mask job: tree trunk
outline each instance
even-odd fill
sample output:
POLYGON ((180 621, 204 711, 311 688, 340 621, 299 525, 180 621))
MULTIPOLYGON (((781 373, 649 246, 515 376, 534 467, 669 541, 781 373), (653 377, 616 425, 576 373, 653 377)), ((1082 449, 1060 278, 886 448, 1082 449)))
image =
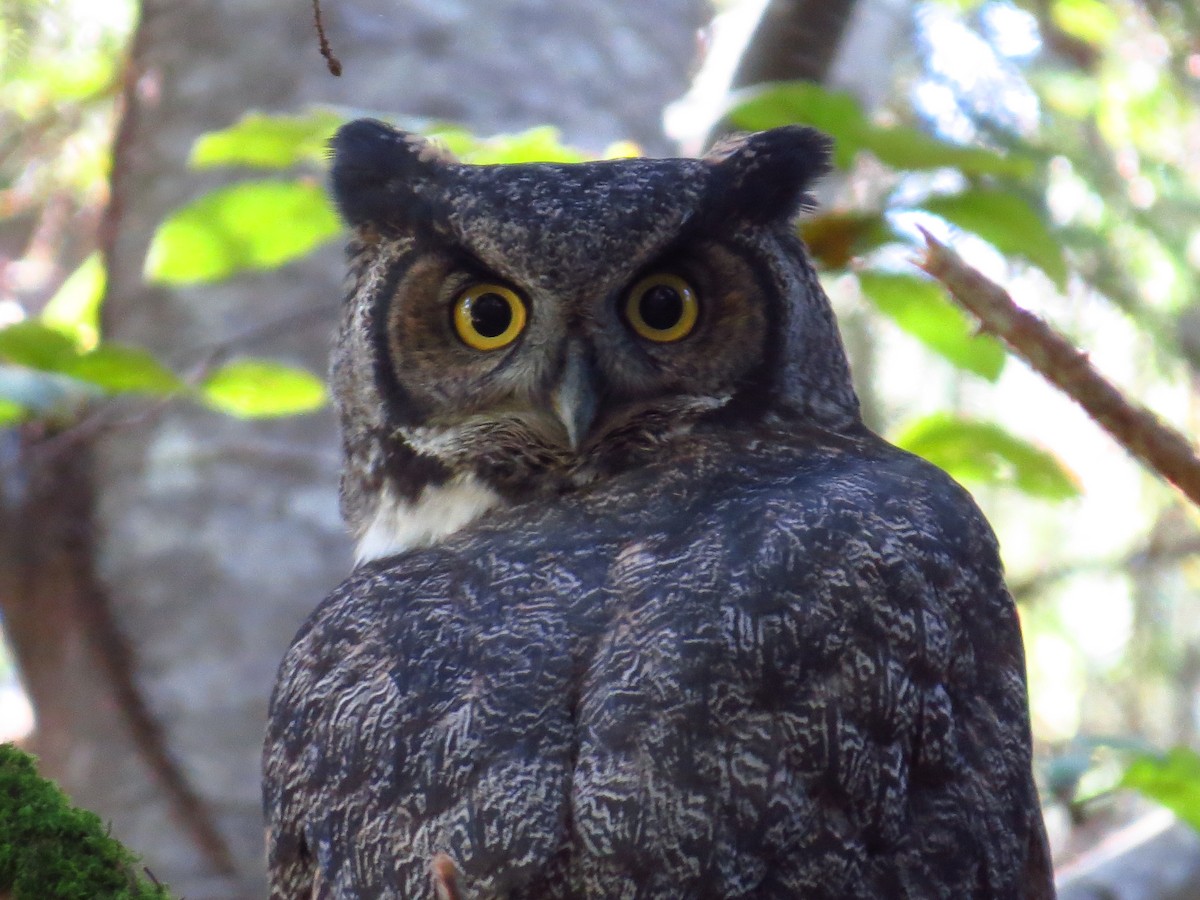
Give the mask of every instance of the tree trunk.
MULTIPOLYGON (((264 891, 258 761, 268 697, 278 660, 303 619, 352 563, 336 508, 337 443, 331 414, 251 424, 181 404, 141 426, 108 433, 93 447, 68 445, 33 477, 24 456, 7 469, 0 581, 7 627, 39 714, 36 744, 46 774, 59 780, 76 801, 95 810, 175 893, 193 899, 260 896, 264 891)), ((695 33, 707 12, 702 0, 609 0, 603 3, 546 5, 535 0, 484 2, 349 0, 324 7, 326 33, 344 67, 344 78, 331 77, 319 55, 309 5, 255 0, 216 5, 198 0, 146 0, 134 47, 103 242, 111 276, 104 314, 107 338, 144 344, 183 370, 212 346, 253 331, 267 336, 244 349, 323 371, 341 290, 343 263, 335 246, 282 270, 184 290, 147 286, 140 275, 153 229, 170 210, 229 177, 185 168, 189 147, 199 133, 233 123, 245 110, 294 111, 318 103, 461 122, 482 133, 549 123, 562 127, 568 140, 594 149, 630 137, 654 153, 668 149, 659 125, 662 106, 685 90, 695 33)))
POLYGON ((821 83, 825 81, 837 55, 858 0, 769 0, 732 78, 731 90, 769 82, 799 80, 821 83))
MULTIPOLYGON (((892 91, 894 67, 910 45, 912 2, 903 0, 768 0, 730 79, 729 92, 769 82, 804 80, 850 92, 870 111, 881 105, 892 91)), ((839 311, 839 325, 846 343, 864 418, 871 427, 883 428, 882 408, 872 378, 876 368, 875 339, 869 318, 856 309, 839 311)), ((835 204, 844 187, 844 178, 832 173, 817 184, 815 194, 823 208, 835 204)), ((710 144, 729 130, 729 122, 716 121, 705 143, 710 144)))

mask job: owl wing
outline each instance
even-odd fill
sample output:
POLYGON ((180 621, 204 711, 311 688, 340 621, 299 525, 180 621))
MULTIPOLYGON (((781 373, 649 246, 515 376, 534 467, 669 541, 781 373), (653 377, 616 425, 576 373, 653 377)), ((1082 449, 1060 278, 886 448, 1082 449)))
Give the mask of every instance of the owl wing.
POLYGON ((716 452, 697 445, 688 464, 649 468, 543 510, 521 509, 433 548, 364 567, 316 612, 285 658, 270 716, 264 781, 274 897, 432 897, 431 864, 442 853, 456 864, 464 897, 1052 897, 1031 760, 1023 655, 1015 608, 1003 584, 994 538, 969 496, 939 471, 880 443, 836 451, 782 443, 748 463, 745 447, 716 452))
POLYGON ((361 568, 310 617, 283 661, 271 706, 264 758, 264 798, 272 897, 433 897, 432 864, 443 854, 460 866, 464 897, 501 895, 542 875, 564 842, 573 732, 571 694, 575 670, 562 599, 580 586, 555 568, 491 556, 485 546, 478 555, 430 549, 361 568))
POLYGON ((675 516, 689 525, 626 542, 612 571, 608 627, 597 645, 581 693, 572 808, 588 896, 878 898, 1033 898, 1054 896, 1041 816, 1033 779, 1023 651, 1015 607, 1003 583, 994 536, 969 496, 940 471, 879 441, 865 440, 851 452, 772 451, 751 465, 715 465, 703 504, 675 516))

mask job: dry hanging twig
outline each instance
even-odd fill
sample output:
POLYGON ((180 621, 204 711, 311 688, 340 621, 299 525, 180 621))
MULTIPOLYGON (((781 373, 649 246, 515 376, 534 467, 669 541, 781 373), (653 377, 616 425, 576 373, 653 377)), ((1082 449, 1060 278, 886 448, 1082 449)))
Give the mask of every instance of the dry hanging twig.
POLYGON ((333 53, 324 30, 319 0, 313 0, 314 22, 318 36, 320 53, 326 61, 329 72, 334 76, 340 76, 342 72, 342 63, 333 53))
POLYGON ((1195 503, 1200 506, 1200 459, 1188 438, 1159 420, 1151 410, 1131 402, 1093 367, 1086 355, 1035 315, 1017 306, 1003 289, 963 262, 956 253, 922 230, 927 243, 925 256, 917 265, 945 285, 955 299, 979 319, 983 331, 996 335, 1040 374, 1081 405, 1088 414, 1133 455, 1178 488, 1195 503))

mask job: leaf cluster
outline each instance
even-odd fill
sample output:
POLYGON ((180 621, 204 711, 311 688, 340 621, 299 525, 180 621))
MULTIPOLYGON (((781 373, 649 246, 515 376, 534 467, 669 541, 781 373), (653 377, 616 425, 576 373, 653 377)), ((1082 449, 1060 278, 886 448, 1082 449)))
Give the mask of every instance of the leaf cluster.
MULTIPOLYGON (((208 192, 174 210, 158 227, 146 256, 145 275, 153 283, 179 286, 208 284, 246 272, 276 269, 339 237, 342 225, 319 180, 329 136, 350 114, 318 107, 300 115, 272 115, 250 112, 228 128, 204 134, 193 145, 188 164, 199 169, 223 167, 271 176, 245 178, 208 192)), ((48 406, 62 402, 63 376, 112 392, 135 392, 159 396, 187 392, 205 404, 234 415, 252 417, 286 415, 311 410, 326 401, 323 386, 308 373, 263 360, 238 360, 209 373, 193 389, 139 349, 101 344, 81 354, 72 354, 54 330, 93 335, 94 323, 64 316, 62 308, 78 308, 82 317, 94 313, 93 305, 65 302, 53 304, 40 325, 24 323, 7 339, 0 330, 0 358, 48 373, 37 384, 42 393, 35 396, 24 381, 6 395, 2 369, 0 373, 0 396, 10 399, 10 417, 31 409, 45 415, 48 406)), ((464 160, 475 163, 583 160, 584 154, 563 144, 556 130, 546 127, 481 139, 458 126, 421 123, 416 126, 464 160)), ((628 146, 612 147, 613 154, 631 152, 628 146)))
POLYGON ((163 399, 187 396, 219 411, 241 417, 264 417, 289 415, 318 408, 326 402, 323 382, 305 371, 263 360, 238 360, 203 371, 194 383, 175 373, 144 348, 100 340, 98 316, 104 290, 104 270, 97 256, 92 256, 69 278, 37 319, 27 319, 0 328, 0 424, 12 424, 32 417, 51 424, 68 425, 91 402, 107 396, 132 395, 163 399))
MULTIPOLYGON (((340 233, 335 211, 315 180, 329 136, 350 114, 320 107, 294 116, 250 113, 226 129, 203 135, 192 148, 191 165, 204 168, 222 166, 253 172, 272 172, 270 178, 252 177, 205 194, 170 214, 156 233, 146 263, 147 278, 165 284, 196 284, 226 278, 242 271, 269 269, 303 256, 340 233)), ((908 173, 952 167, 970 176, 1027 179, 1036 168, 1034 158, 946 142, 913 127, 874 125, 851 96, 801 82, 757 88, 730 110, 731 121, 753 130, 804 120, 834 135, 840 162, 849 166, 858 152, 869 152, 908 173)), ((1007 484, 1039 498, 1061 499, 1078 493, 1074 476, 1049 453, 993 424, 950 418, 908 425, 898 436, 902 447, 911 435, 913 449, 965 481, 1007 484)), ((971 324, 933 281, 878 268, 855 274, 863 295, 901 327, 957 367, 992 382, 1001 375, 1007 356, 994 339, 973 334, 971 324)), ((1001 250, 1042 267, 1057 284, 1066 279, 1066 265, 1041 216, 1031 203, 989 184, 970 187, 954 195, 928 198, 924 209, 992 241, 1001 250)), ((580 151, 563 145, 554 129, 544 127, 482 139, 455 125, 407 121, 403 125, 425 133, 465 161, 480 164, 544 161, 574 162, 587 158, 580 151)), ((806 222, 803 235, 827 269, 849 271, 854 258, 900 240, 884 208, 847 214, 839 211, 806 222)), ((632 148, 615 145, 608 155, 624 155, 632 148)))
MULTIPOLYGON (((40 277, 15 279, 17 283, 49 284, 44 293, 28 285, 9 294, 10 279, 5 280, 0 331, 0 427, 30 421, 56 429, 71 425, 95 402, 123 394, 153 399, 190 398, 219 411, 242 417, 290 415, 318 408, 326 402, 322 381, 308 372, 263 360, 238 360, 223 366, 211 360, 186 376, 177 373, 144 348, 100 340, 100 306, 106 290, 104 267, 99 254, 88 256, 62 284, 36 318, 22 318, 24 310, 39 308, 55 279, 45 260, 80 259, 93 237, 59 233, 58 221, 94 219, 103 204, 124 43, 137 13, 131 0, 89 6, 82 1, 17 0, 0 5, 0 220, 12 240, 29 231, 26 257, 11 268, 0 258, 0 270, 47 270, 40 277)), ((195 224, 203 209, 172 224, 176 232, 200 232, 209 242, 191 241, 189 258, 180 264, 213 278, 236 272, 240 263, 275 264, 290 254, 248 243, 238 229, 236 197, 230 205, 210 204, 230 217, 224 222, 195 224)), ((321 191, 310 183, 306 205, 303 196, 266 197, 276 209, 315 234, 309 247, 336 234, 337 222, 322 203, 311 201, 321 191)), ((220 156, 220 146, 197 147, 198 158, 220 156)), ((262 198, 249 197, 251 207, 262 198)))
MULTIPOLYGON (((736 97, 726 116, 737 127, 755 131, 798 122, 817 126, 835 138, 835 164, 850 171, 864 154, 891 169, 892 190, 877 202, 820 214, 802 224, 801 235, 825 271, 840 274, 856 282, 860 295, 902 330, 962 372, 992 382, 999 380, 1008 359, 1003 347, 995 338, 977 334, 971 321, 936 282, 895 269, 885 250, 908 243, 896 226, 897 214, 931 216, 988 242, 1004 255, 1041 269, 1056 286, 1066 285, 1068 266, 1043 209, 1031 198, 1040 163, 1035 155, 953 142, 911 125, 876 123, 852 95, 806 82, 760 85, 736 97), (952 193, 927 192, 913 201, 913 183, 931 173, 952 172, 959 187, 952 193)), ((1049 452, 997 424, 939 412, 903 424, 890 436, 895 443, 932 461, 964 483, 1005 485, 1033 497, 1057 501, 1078 495, 1079 485, 1065 465, 1049 452)))
MULTIPOLYGON (((1121 341, 1132 348, 1138 389, 1192 395, 1200 365, 1195 271, 1200 257, 1200 164, 1193 139, 1200 125, 1200 64, 1194 37, 1200 30, 1200 7, 1193 3, 1138 3, 1128 0, 931 0, 920 5, 918 32, 926 35, 920 74, 908 95, 925 128, 944 139, 1033 163, 1026 171, 953 167, 953 176, 920 180, 898 172, 887 151, 860 141, 857 159, 870 155, 899 173, 894 189, 868 208, 852 210, 866 238, 858 240, 864 276, 886 255, 887 228, 908 216, 986 242, 1026 285, 1047 280, 1040 299, 1044 312, 1069 332, 1073 311, 1094 311, 1125 326, 1121 341)), ((1178 626, 1194 617, 1195 562, 1156 556, 1156 542, 1188 546, 1195 515, 1147 490, 1146 507, 1160 507, 1148 548, 1110 559, 1104 568, 1093 559, 1065 565, 1049 547, 1047 573, 1086 569, 1119 583, 1132 617, 1123 649, 1105 661, 1060 661, 1049 671, 1063 672, 1078 664, 1080 684, 1096 690, 1078 704, 1098 708, 1109 729, 1114 710, 1159 744, 1196 740, 1188 659, 1194 654, 1194 633, 1178 626), (1178 712, 1154 716, 1144 706, 1166 701, 1178 712), (1158 681, 1179 678, 1163 692, 1158 681), (1103 681, 1120 671, 1121 684, 1103 681)), ((1144 739, 1103 741, 1111 749, 1121 743, 1118 762, 1099 753, 1088 739, 1078 736, 1056 750, 1048 769, 1051 791, 1073 803, 1077 782, 1097 778, 1144 794, 1200 828, 1200 757, 1186 748, 1154 753, 1144 739)), ((902 424, 898 438, 931 459, 930 442, 947 446, 944 412, 923 422, 902 424)), ((1006 436, 994 433, 958 459, 986 470, 1002 464, 990 450, 1006 436)), ((1037 468, 1025 467, 1005 475, 1035 494, 1037 468)), ((863 295, 930 347, 932 341, 878 302, 864 281, 863 295)), ((1129 532, 1148 510, 1130 509, 1128 522, 1105 522, 1114 533, 1129 532)), ((1025 622, 1036 670, 1039 640, 1032 615, 1025 622)), ((1067 626, 1058 622, 1059 648, 1079 647, 1067 626)), ((1105 335, 1088 334, 1083 342, 1101 350, 1105 335)), ((971 378, 986 374, 950 360, 971 378)), ((1080 581, 1069 593, 1084 595, 1080 581)))
MULTIPOLYGON (((303 114, 275 116, 251 111, 230 127, 200 136, 192 148, 190 163, 195 168, 229 167, 258 172, 272 172, 271 178, 248 178, 206 193, 176 210, 160 226, 153 239, 146 263, 147 278, 156 283, 184 285, 212 282, 245 271, 272 269, 304 256, 342 233, 337 214, 318 180, 330 136, 351 114, 317 107, 303 114)), ((562 143, 556 130, 545 126, 483 139, 458 126, 435 123, 412 123, 414 131, 418 129, 465 161, 478 164, 542 161, 577 162, 587 157, 562 143)))

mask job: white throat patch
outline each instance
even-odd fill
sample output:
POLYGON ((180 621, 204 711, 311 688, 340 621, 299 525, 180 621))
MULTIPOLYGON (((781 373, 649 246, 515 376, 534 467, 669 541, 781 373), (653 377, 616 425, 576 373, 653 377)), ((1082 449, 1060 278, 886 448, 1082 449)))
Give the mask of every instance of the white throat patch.
POLYGON ((499 504, 501 497, 473 476, 464 474, 438 486, 426 486, 415 502, 398 499, 388 488, 383 492, 373 518, 359 539, 356 550, 356 565, 395 554, 412 548, 428 546, 457 531, 499 504))

